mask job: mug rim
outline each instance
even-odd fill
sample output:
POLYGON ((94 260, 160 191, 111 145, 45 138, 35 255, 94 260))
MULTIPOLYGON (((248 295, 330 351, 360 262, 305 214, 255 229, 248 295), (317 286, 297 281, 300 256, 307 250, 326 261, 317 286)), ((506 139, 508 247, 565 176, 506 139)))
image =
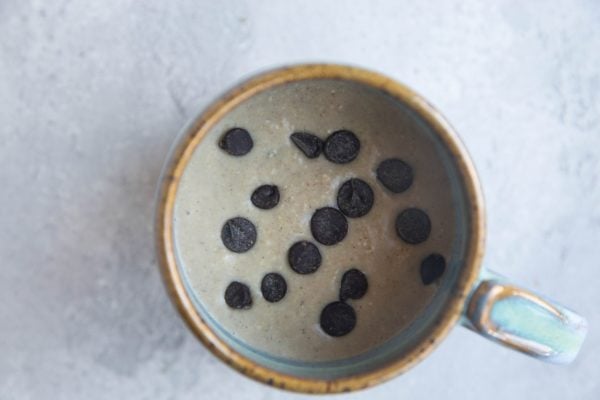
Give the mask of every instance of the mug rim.
POLYGON ((232 88, 204 110, 183 132, 176 140, 165 165, 159 183, 155 227, 155 240, 162 277, 169 295, 187 325, 198 338, 210 351, 224 362, 244 375, 271 386, 298 392, 311 393, 337 393, 363 389, 381 383, 406 371, 429 355, 446 336, 461 316, 468 296, 479 275, 484 251, 485 231, 484 203, 477 174, 468 153, 454 130, 441 114, 424 98, 406 86, 378 73, 360 68, 333 64, 302 64, 274 69, 254 76, 232 88), (190 295, 186 290, 176 262, 173 228, 173 210, 180 179, 193 153, 208 131, 237 105, 254 95, 275 86, 311 79, 335 79, 353 82, 377 89, 394 98, 418 114, 432 128, 451 154, 465 190, 469 216, 467 248, 460 274, 439 317, 425 335, 402 356, 372 370, 330 380, 289 375, 258 364, 234 350, 210 328, 194 306, 190 295))

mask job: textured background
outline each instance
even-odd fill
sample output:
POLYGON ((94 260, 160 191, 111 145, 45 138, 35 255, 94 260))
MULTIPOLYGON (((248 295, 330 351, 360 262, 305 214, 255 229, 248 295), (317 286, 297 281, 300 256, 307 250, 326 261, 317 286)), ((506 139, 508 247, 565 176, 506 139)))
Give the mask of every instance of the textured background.
POLYGON ((589 319, 591 331, 580 357, 569 367, 546 365, 494 345, 458 327, 433 355, 409 373, 384 385, 348 397, 358 399, 508 398, 599 399, 600 285, 600 4, 596 1, 497 1, 493 7, 477 1, 391 1, 345 2, 213 1, 46 1, 4 0, 0 2, 0 260, 0 399, 196 399, 201 398, 272 399, 301 397, 264 387, 235 373, 216 360, 188 332, 167 299, 158 275, 152 237, 153 195, 162 162, 180 127, 209 101, 244 76, 261 69, 300 61, 329 61, 355 64, 381 71, 412 86, 439 107, 460 132, 479 170, 488 206, 488 249, 485 264, 578 310, 589 319))

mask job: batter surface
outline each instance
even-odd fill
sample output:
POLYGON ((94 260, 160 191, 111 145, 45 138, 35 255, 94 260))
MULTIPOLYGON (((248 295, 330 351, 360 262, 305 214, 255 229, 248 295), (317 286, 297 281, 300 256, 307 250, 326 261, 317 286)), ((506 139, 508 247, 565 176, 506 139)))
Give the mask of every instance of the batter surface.
POLYGON ((231 334, 254 348, 276 356, 307 361, 329 361, 360 354, 385 342, 411 323, 432 299, 439 284, 423 285, 419 271, 421 261, 433 252, 449 257, 455 230, 452 198, 447 174, 431 140, 410 112, 382 93, 355 83, 332 80, 315 80, 282 85, 251 97, 231 112, 208 133, 195 151, 183 175, 176 198, 174 231, 179 260, 197 299, 211 316, 231 334), (336 207, 337 191, 343 182, 354 177, 362 179, 374 190, 374 204, 369 213, 359 218, 348 218, 348 233, 344 240, 333 246, 320 245, 311 235, 310 219, 316 209, 327 206, 336 207), (338 300, 342 274, 353 267, 362 271, 368 279, 368 292, 359 300, 347 300, 357 313, 356 327, 346 336, 332 337, 324 333, 319 324, 320 311, 329 303, 338 300), (322 156, 310 160, 290 141, 290 134, 299 131, 310 132, 324 139, 331 133, 341 129, 350 130, 360 139, 361 147, 357 158, 346 164, 334 164, 322 156), (407 244, 399 238, 394 225, 397 214, 408 207, 417 207, 427 212, 431 222, 431 234, 425 242, 415 245, 407 244), (233 253, 222 244, 221 230, 225 221, 236 216, 247 218, 257 227, 256 244, 246 253, 233 253), (376 178, 375 169, 386 158, 401 158, 414 169, 414 181, 407 191, 397 194, 388 191, 376 178), (322 255, 322 266, 313 274, 299 275, 288 266, 287 251, 299 239, 316 243, 322 255), (253 147, 249 153, 238 157, 229 155, 217 145, 224 132, 234 127, 242 127, 252 135, 253 147), (262 298, 260 287, 263 276, 271 271, 281 274, 287 282, 287 293, 280 302, 271 303, 262 298), (227 307, 223 293, 233 280, 249 286, 253 301, 251 308, 240 310, 227 307), (273 209, 263 210, 253 205, 250 198, 255 189, 263 184, 278 185, 280 201, 273 209))

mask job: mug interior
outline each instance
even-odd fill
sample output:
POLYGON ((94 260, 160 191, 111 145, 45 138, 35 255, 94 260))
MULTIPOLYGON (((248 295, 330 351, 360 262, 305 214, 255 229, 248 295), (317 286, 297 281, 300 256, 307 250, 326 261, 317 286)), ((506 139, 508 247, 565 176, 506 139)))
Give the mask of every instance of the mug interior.
MULTIPOLYGON (((215 142, 225 129, 239 124, 240 118, 275 106, 297 110, 308 102, 329 105, 336 108, 337 118, 369 119, 375 120, 393 117, 402 121, 404 127, 414 130, 425 137, 430 145, 430 151, 443 166, 449 186, 450 212, 453 220, 450 246, 445 274, 433 296, 415 317, 402 328, 385 340, 369 348, 347 356, 332 357, 328 360, 301 360, 258 349, 230 333, 209 310, 190 277, 190 268, 181 236, 178 232, 177 214, 179 194, 175 198, 172 249, 176 265, 185 293, 193 308, 212 335, 209 341, 217 341, 238 356, 258 366, 263 370, 286 376, 309 380, 327 381, 343 379, 379 370, 400 360, 408 358, 417 359, 430 350, 458 317, 456 304, 465 296, 466 291, 477 272, 479 265, 472 261, 474 246, 472 238, 474 224, 472 210, 476 206, 470 181, 466 181, 464 162, 461 156, 448 140, 447 126, 440 124, 432 124, 431 114, 424 114, 422 107, 429 107, 426 103, 415 108, 414 98, 410 104, 395 93, 358 80, 329 77, 311 77, 302 79, 292 79, 269 85, 244 97, 208 124, 201 117, 204 133, 196 144, 204 141, 215 142), (306 93, 289 104, 279 104, 297 93, 306 93)), ((194 165, 192 148, 189 164, 181 166, 182 182, 186 179, 187 170, 192 168, 198 169, 200 164, 194 165)), ((291 126, 303 126, 301 121, 294 121, 290 112, 285 120, 291 126)), ((196 123, 184 134, 193 136, 199 127, 196 123)), ((285 131, 289 126, 279 126, 285 131)))

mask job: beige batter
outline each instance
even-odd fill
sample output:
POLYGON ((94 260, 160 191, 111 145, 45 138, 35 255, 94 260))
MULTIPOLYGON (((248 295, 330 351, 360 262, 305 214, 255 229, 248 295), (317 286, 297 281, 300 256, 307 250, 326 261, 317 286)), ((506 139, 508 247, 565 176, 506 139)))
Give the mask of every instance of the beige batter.
POLYGON ((422 132, 411 115, 383 93, 352 83, 330 80, 314 80, 279 86, 246 100, 215 126, 198 147, 185 171, 177 195, 175 210, 175 235, 179 256, 196 296, 208 313, 229 332, 250 346, 276 356, 308 361, 329 361, 359 354, 385 342, 408 325, 431 300, 438 285, 423 286, 419 273, 420 261, 433 251, 448 257, 454 236, 454 215, 448 177, 429 137, 422 132), (349 219, 349 233, 342 242, 333 246, 323 246, 314 240, 310 231, 310 217, 317 208, 336 205, 337 190, 343 181, 352 177, 362 178, 372 187, 375 197, 373 208, 365 217, 349 219), (332 338, 321 331, 319 321, 321 310, 328 303, 337 300, 343 272, 355 266, 368 277, 369 289, 362 299, 349 301, 356 311, 357 323, 353 331, 342 337, 332 338), (290 142, 290 134, 296 131, 311 132, 323 138, 338 129, 350 129, 361 140, 361 149, 357 158, 349 164, 339 165, 330 162, 322 155, 316 159, 308 159, 290 142), (420 245, 409 245, 400 240, 394 229, 395 217, 403 208, 415 206, 427 211, 433 227, 429 239, 420 245), (256 245, 247 253, 237 254, 226 249, 220 238, 221 229, 226 219, 243 215, 255 224, 258 234, 256 245), (377 181, 374 172, 380 161, 392 157, 401 158, 413 167, 415 176, 412 186, 403 194, 391 194, 377 181), (320 249, 323 259, 321 267, 312 275, 298 275, 287 264, 287 251, 294 242, 303 239, 313 241, 320 249), (241 157, 230 156, 218 147, 217 143, 222 134, 231 127, 244 127, 252 135, 254 146, 251 152, 241 157), (250 310, 235 310, 227 307, 223 296, 227 285, 235 279, 250 286, 254 304, 250 310), (263 300, 260 290, 261 279, 267 272, 278 272, 284 276, 288 285, 287 296, 277 304, 263 300), (276 184, 279 188, 282 200, 271 210, 259 210, 249 201, 253 190, 263 184, 276 184))

